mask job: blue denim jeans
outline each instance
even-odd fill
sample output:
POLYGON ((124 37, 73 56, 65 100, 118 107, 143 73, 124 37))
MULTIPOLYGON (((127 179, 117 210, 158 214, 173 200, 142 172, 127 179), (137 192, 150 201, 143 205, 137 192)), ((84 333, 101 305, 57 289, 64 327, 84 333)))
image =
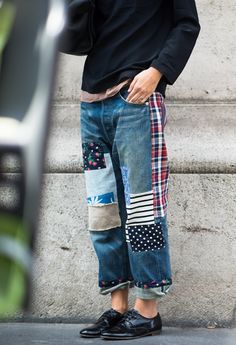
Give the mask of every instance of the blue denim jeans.
POLYGON ((172 285, 167 219, 169 165, 164 134, 164 128, 167 122, 164 98, 160 93, 154 92, 146 102, 142 104, 129 103, 126 99, 128 94, 127 87, 114 96, 101 101, 93 102, 81 102, 81 115, 80 119, 84 169, 87 194, 88 214, 88 228, 97 257, 99 265, 98 284, 100 293, 105 295, 115 290, 128 287, 133 288, 137 297, 148 299, 159 298, 166 295, 172 285))

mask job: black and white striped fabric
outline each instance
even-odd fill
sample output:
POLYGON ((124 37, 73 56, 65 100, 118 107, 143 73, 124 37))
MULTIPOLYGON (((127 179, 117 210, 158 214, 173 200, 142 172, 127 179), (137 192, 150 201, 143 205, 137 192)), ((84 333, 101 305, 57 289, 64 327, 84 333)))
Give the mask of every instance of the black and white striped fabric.
POLYGON ((127 218, 126 225, 129 226, 137 225, 154 224, 154 218, 153 197, 153 193, 152 191, 148 191, 148 192, 136 194, 130 194, 130 204, 126 206, 127 214, 127 218))

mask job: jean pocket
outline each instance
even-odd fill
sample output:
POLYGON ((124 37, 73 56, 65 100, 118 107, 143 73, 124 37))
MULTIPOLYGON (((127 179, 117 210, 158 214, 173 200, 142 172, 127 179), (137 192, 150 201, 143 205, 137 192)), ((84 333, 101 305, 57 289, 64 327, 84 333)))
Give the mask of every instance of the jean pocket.
POLYGON ((127 104, 134 106, 145 107, 149 105, 149 103, 147 99, 144 103, 135 103, 128 101, 127 102, 127 98, 129 94, 128 89, 124 88, 126 89, 121 89, 119 92, 119 96, 122 101, 127 104))

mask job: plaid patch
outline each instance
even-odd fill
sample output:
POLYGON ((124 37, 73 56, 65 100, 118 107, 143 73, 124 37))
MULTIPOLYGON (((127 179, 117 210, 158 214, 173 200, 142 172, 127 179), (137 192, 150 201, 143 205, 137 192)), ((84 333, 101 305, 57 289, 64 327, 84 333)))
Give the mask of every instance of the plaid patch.
POLYGON ((164 100, 164 98, 160 92, 154 92, 149 98, 149 103, 151 122, 151 129, 152 151, 152 185, 154 200, 154 217, 161 217, 165 216, 167 212, 168 194, 169 166, 167 153, 167 149, 164 136, 164 128, 167 121, 166 114, 166 110, 164 100))

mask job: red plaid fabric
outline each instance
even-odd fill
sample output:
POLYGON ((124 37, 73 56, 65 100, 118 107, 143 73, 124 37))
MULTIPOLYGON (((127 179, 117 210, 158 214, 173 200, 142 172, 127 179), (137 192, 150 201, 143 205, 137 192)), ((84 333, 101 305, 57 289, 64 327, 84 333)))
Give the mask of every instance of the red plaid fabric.
POLYGON ((169 166, 166 144, 164 134, 164 128, 167 122, 165 102, 164 103, 164 98, 161 93, 155 92, 149 97, 149 102, 151 122, 151 129, 152 151, 152 186, 154 201, 154 217, 163 217, 167 214, 168 192, 169 166))

